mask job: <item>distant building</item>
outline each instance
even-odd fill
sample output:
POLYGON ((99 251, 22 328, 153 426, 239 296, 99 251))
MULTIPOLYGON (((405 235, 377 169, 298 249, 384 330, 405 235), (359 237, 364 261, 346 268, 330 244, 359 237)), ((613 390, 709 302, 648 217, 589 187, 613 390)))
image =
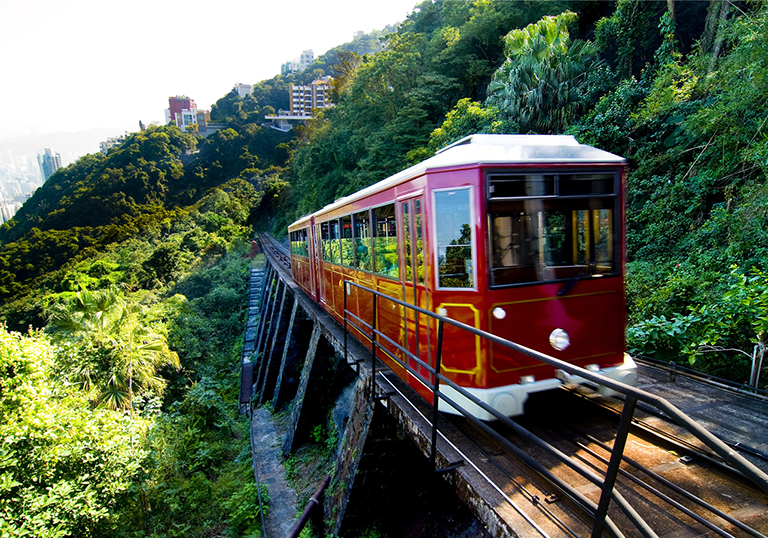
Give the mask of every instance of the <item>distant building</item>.
POLYGON ((233 90, 237 92, 240 98, 244 98, 253 92, 253 85, 247 84, 238 83, 234 86, 233 90))
POLYGON ((19 202, 2 202, 0 205, 0 219, 2 223, 10 221, 21 206, 22 204, 19 202))
POLYGON ((332 79, 329 75, 306 85, 291 85, 290 116, 314 116, 317 110, 319 110, 331 107, 330 96, 330 83, 332 79))
POLYGON ((105 141, 100 142, 99 147, 100 145, 100 150, 105 156, 110 149, 119 145, 126 139, 126 135, 122 135, 117 137, 110 137, 105 141))
POLYGON ((318 111, 332 107, 330 99, 330 84, 333 77, 327 76, 306 85, 291 85, 290 111, 279 110, 277 114, 264 117, 272 123, 264 124, 272 128, 285 132, 289 131, 295 124, 303 124, 315 117, 318 111))
POLYGON ((59 153, 53 154, 51 148, 45 148, 44 154, 38 155, 37 159, 40 167, 43 178, 43 181, 47 181, 55 171, 61 168, 61 158, 59 153))
POLYGON ((284 75, 301 72, 308 68, 314 61, 314 53, 312 49, 309 49, 302 52, 300 57, 292 60, 281 65, 281 74, 284 75))
POLYGON ((295 116, 287 114, 284 110, 279 110, 277 114, 271 115, 266 115, 265 119, 270 121, 262 125, 279 131, 286 132, 290 131, 292 127, 298 124, 305 124, 312 119, 310 116, 295 116))
POLYGON ((197 107, 193 99, 186 96, 178 95, 174 97, 169 97, 169 108, 165 110, 166 124, 173 123, 182 130, 194 129, 197 124, 197 107))
POLYGON ((299 63, 300 72, 306 70, 314 61, 314 54, 312 49, 302 51, 300 58, 299 63))

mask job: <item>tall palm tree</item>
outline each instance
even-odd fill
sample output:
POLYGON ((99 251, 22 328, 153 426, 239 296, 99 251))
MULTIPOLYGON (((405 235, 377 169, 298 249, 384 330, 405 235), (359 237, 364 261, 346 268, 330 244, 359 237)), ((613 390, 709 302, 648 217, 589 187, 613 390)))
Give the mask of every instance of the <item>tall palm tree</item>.
POLYGON ((567 24, 576 21, 577 15, 569 11, 553 17, 545 17, 523 29, 514 30, 505 36, 507 60, 496 72, 488 88, 489 96, 486 104, 498 107, 502 119, 518 123, 518 132, 561 133, 573 120, 579 105, 579 91, 585 82, 586 73, 598 65, 596 59, 597 51, 594 45, 587 41, 570 41, 567 24))
POLYGON ((142 322, 143 310, 140 305, 126 300, 116 286, 101 290, 80 290, 71 302, 57 304, 52 307, 49 319, 54 333, 58 338, 73 339, 79 343, 84 356, 67 374, 83 388, 92 391, 96 402, 112 409, 128 409, 132 414, 134 393, 140 394, 152 390, 160 394, 165 386, 165 380, 156 374, 163 365, 180 366, 177 354, 169 349, 166 338, 142 322))

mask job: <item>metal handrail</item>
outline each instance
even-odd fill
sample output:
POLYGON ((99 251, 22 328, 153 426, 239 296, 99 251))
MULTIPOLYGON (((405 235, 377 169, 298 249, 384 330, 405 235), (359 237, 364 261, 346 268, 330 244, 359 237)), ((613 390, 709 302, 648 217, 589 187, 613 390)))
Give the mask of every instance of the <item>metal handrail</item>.
POLYGON ((635 362, 645 363, 662 370, 668 371, 672 380, 677 375, 688 377, 740 395, 762 400, 768 400, 768 390, 750 386, 745 383, 740 383, 711 374, 706 373, 686 366, 673 361, 665 361, 645 355, 634 355, 635 362))
POLYGON ((602 492, 597 506, 564 484, 557 484, 594 517, 593 537, 601 536, 604 526, 617 537, 622 534, 606 515, 611 498, 646 537, 656 537, 655 533, 624 498, 613 488, 617 476, 637 402, 642 401, 659 409, 738 469, 763 491, 768 492, 768 476, 666 400, 652 394, 505 339, 366 287, 350 280, 344 280, 344 326, 352 325, 358 332, 371 340, 372 361, 371 390, 375 387, 376 348, 380 350, 414 376, 427 387, 432 386, 433 408, 431 459, 434 467, 436 452, 438 402, 440 398, 506 446, 511 444, 445 394, 439 387, 449 387, 509 427, 547 449, 562 462, 601 488, 602 492), (485 403, 443 375, 441 371, 442 333, 445 323, 528 356, 553 367, 625 395, 625 402, 618 430, 604 479, 581 466, 485 403), (438 335, 435 366, 429 365, 376 328, 377 297, 435 319, 438 325, 438 335), (371 324, 366 323, 346 308, 350 285, 373 295, 374 304, 371 324), (432 383, 406 361, 401 360, 380 343, 380 339, 429 372, 433 378, 432 383), (371 330, 370 335, 349 320, 348 314, 371 330))
POLYGON ((313 511, 322 510, 322 500, 324 493, 331 481, 331 475, 326 475, 323 481, 319 487, 309 500, 305 508, 286 538, 297 538, 308 522, 313 511))

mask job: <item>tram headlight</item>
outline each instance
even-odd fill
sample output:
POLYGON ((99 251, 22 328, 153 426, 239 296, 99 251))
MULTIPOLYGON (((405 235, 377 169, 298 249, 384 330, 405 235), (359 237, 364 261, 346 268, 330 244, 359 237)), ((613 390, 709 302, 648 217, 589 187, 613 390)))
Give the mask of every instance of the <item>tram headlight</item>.
POLYGON ((495 307, 492 313, 495 318, 500 320, 505 318, 506 316, 506 312, 503 308, 499 307, 495 307))
POLYGON ((549 337, 549 342, 552 347, 556 350, 561 351, 565 350, 570 344, 570 338, 568 334, 565 330, 559 328, 552 331, 549 337))

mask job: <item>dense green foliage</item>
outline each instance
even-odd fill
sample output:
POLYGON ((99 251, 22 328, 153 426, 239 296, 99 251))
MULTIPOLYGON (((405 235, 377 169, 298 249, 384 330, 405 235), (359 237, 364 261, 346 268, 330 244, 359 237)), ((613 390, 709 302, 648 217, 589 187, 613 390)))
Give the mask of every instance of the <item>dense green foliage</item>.
POLYGON ((289 177, 299 214, 319 207, 397 172, 423 157, 432 132, 441 125, 449 111, 459 100, 484 98, 488 83, 504 57, 504 44, 501 37, 511 30, 535 22, 543 16, 558 14, 574 2, 435 2, 425 1, 387 40, 385 50, 362 60, 355 69, 346 73, 335 107, 314 123, 296 145, 291 160, 289 177))
POLYGON ((327 111, 296 139, 278 209, 296 208, 291 214, 277 214, 273 230, 282 230, 292 219, 375 182, 433 154, 438 149, 471 133, 568 133, 589 144, 627 157, 630 164, 627 194, 629 345, 634 352, 687 358, 702 368, 743 382, 754 347, 763 353, 765 335, 753 328, 751 319, 768 315, 762 307, 738 307, 730 318, 721 316, 730 289, 738 279, 757 280, 768 263, 766 157, 766 6, 757 2, 649 2, 622 0, 614 2, 423 2, 387 41, 383 52, 351 64, 339 86, 335 109, 327 111), (655 338, 659 331, 675 338, 655 338))
POLYGON ((217 102, 212 115, 226 126, 204 139, 165 125, 136 132, 107 155, 90 155, 54 174, 0 231, 0 421, 0 532, 7 536, 248 536, 258 534, 257 490, 252 480, 246 426, 235 413, 249 261, 244 258, 253 226, 282 233, 296 217, 382 179, 471 133, 564 133, 627 158, 627 282, 630 350, 668 360, 686 358, 700 368, 746 383, 753 376, 752 357, 762 357, 768 338, 768 62, 768 6, 759 2, 538 1, 499 2, 427 0, 397 28, 376 32, 328 52, 304 73, 262 81, 245 100, 230 92, 217 102), (288 86, 332 74, 334 106, 304 128, 286 134, 263 127, 264 116, 288 105, 288 86))
POLYGON ((5 536, 246 536, 259 534, 259 506, 251 469, 247 422, 238 416, 239 367, 247 305, 250 223, 265 194, 279 179, 288 152, 278 147, 291 137, 249 122, 224 129, 206 139, 197 139, 172 127, 153 127, 133 135, 107 155, 91 155, 55 174, 24 206, 15 219, 1 230, 0 263, 3 267, 2 314, 8 327, 26 333, 29 326, 46 329, 25 334, 0 330, 0 408, 3 448, 0 452, 0 529, 5 536))

